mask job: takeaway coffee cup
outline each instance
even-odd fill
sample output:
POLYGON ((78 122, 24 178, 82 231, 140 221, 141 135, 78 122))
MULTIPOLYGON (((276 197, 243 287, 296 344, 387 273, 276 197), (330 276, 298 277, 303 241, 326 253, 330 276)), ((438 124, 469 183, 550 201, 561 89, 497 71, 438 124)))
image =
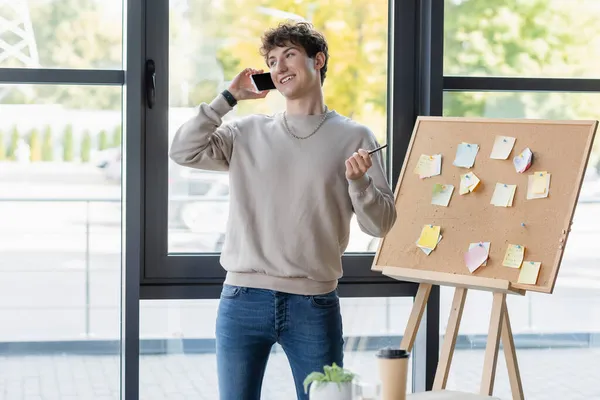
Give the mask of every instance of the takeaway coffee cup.
POLYGON ((382 348, 377 353, 381 386, 381 400, 405 400, 406 396, 407 375, 408 361, 410 353, 405 350, 390 348, 382 348))

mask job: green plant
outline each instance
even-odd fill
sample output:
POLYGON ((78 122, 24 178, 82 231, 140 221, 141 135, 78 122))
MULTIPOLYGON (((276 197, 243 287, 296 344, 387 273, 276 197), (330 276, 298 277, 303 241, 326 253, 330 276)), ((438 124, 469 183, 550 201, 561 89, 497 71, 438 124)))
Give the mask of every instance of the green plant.
POLYGON ((30 155, 30 161, 35 162, 41 161, 42 155, 42 148, 38 130, 34 128, 31 132, 29 137, 30 155))
POLYGON ((314 383, 318 386, 327 383, 336 383, 340 388, 342 383, 351 382, 355 378, 355 374, 350 371, 339 366, 334 362, 331 366, 327 365, 323 368, 324 372, 320 372, 316 371, 311 373, 305 378, 304 383, 304 387, 305 393, 308 393, 308 388, 311 383, 314 383))
POLYGON ((48 162, 53 160, 53 141, 52 134, 50 126, 46 126, 44 133, 42 145, 42 161, 48 162))
POLYGON ((67 125, 65 128, 63 140, 63 161, 68 162, 73 161, 73 129, 71 125, 67 125))
POLYGON ((84 133, 81 143, 81 147, 80 156, 82 162, 85 163, 89 162, 91 157, 91 137, 90 132, 86 130, 84 133))
POLYGON ((106 130, 101 130, 98 136, 98 150, 104 150, 108 148, 108 138, 106 130))
POLYGON ((14 126, 12 130, 8 152, 7 157, 8 155, 8 159, 12 160, 16 160, 16 151, 18 146, 18 142, 20 138, 20 135, 16 126, 14 126))
POLYGON ((6 149, 4 141, 4 134, 1 130, 0 132, 0 161, 2 161, 6 160, 6 149))
POLYGON ((119 125, 114 129, 113 134, 112 147, 116 147, 120 148, 121 146, 121 134, 122 128, 121 130, 121 125, 119 125))

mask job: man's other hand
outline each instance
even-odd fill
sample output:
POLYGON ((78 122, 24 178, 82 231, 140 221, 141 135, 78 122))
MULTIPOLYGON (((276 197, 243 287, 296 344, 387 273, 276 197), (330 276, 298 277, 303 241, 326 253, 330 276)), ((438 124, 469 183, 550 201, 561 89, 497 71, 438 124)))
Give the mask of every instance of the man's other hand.
POLYGON ((346 171, 346 178, 350 180, 356 180, 362 178, 367 171, 372 165, 371 157, 365 149, 360 149, 356 152, 349 158, 345 161, 346 171))
POLYGON ((235 77, 231 83, 228 89, 237 101, 253 99, 258 99, 265 98, 269 92, 268 90, 262 91, 256 91, 256 89, 252 82, 251 75, 263 73, 263 70, 259 70, 250 68, 246 68, 235 77))

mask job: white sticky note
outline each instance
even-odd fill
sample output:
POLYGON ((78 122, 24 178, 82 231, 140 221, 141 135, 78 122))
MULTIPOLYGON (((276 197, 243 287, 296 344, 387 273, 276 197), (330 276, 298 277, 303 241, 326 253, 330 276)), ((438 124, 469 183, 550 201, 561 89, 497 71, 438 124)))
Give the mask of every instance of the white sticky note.
POLYGON ((460 195, 466 194, 472 192, 476 189, 480 182, 479 178, 472 172, 461 175, 459 190, 460 195))
POLYGON ((492 159, 499 159, 506 160, 509 156, 512 150, 516 140, 514 137, 502 136, 496 135, 494 145, 490 157, 492 159))
POLYGON ((449 184, 434 184, 433 192, 432 197, 431 204, 441 206, 447 207, 449 203, 454 190, 454 186, 449 184))
POLYGON ((465 143, 460 143, 457 149, 456 156, 453 165, 458 167, 471 168, 474 164, 477 153, 478 153, 479 147, 477 144, 465 143))
POLYGON ((525 172, 531 165, 533 154, 529 148, 525 148, 521 153, 513 158, 513 164, 515 168, 516 172, 521 173, 525 172))

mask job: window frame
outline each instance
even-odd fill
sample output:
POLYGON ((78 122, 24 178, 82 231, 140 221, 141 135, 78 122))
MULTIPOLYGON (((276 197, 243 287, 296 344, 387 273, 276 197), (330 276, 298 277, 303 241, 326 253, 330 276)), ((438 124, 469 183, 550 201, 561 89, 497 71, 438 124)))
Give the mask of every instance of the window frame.
MULTIPOLYGON (((164 17, 169 15, 169 1, 153 3, 152 7, 146 10, 146 60, 153 60, 156 66, 156 99, 153 108, 145 107, 145 117, 144 170, 145 174, 144 195, 144 263, 141 278, 141 295, 144 299, 185 295, 185 298, 201 298, 207 286, 221 285, 225 277, 225 272, 219 261, 220 253, 169 253, 168 244, 168 150, 168 106, 169 78, 169 20, 164 17)), ((404 19, 415 18, 416 2, 410 0, 412 13, 399 7, 393 8, 394 1, 389 2, 389 25, 391 34, 388 45, 388 92, 393 93, 388 99, 388 125, 387 138, 389 154, 386 167, 389 182, 393 189, 400 172, 416 116, 414 107, 406 107, 402 105, 413 105, 416 87, 412 78, 415 71, 412 59, 415 55, 413 42, 415 23, 411 23, 401 32, 395 32, 392 15, 394 10, 404 19), (393 38, 400 39, 397 44, 411 47, 410 56, 401 58, 401 63, 393 63, 393 38), (406 90, 408 84, 412 89, 406 90), (394 103, 401 106, 393 107, 394 103), (403 33, 409 36, 399 36, 403 33)), ((374 252, 345 253, 342 258, 344 276, 340 281, 340 285, 358 283, 396 283, 403 294, 409 296, 417 285, 413 283, 402 283, 371 270, 374 252)))

